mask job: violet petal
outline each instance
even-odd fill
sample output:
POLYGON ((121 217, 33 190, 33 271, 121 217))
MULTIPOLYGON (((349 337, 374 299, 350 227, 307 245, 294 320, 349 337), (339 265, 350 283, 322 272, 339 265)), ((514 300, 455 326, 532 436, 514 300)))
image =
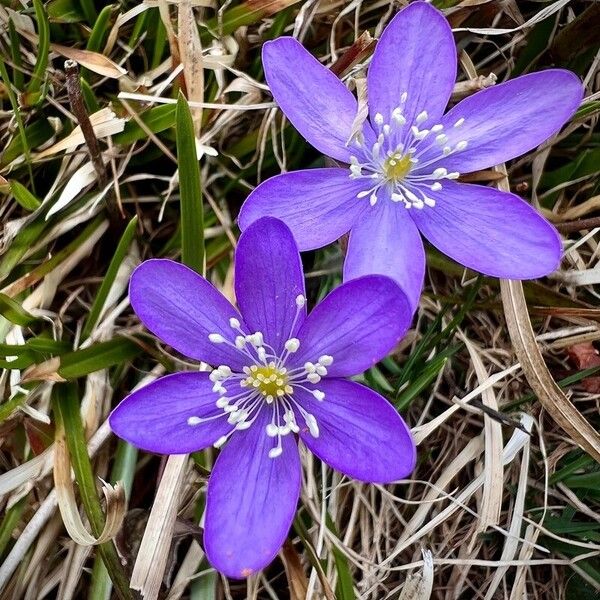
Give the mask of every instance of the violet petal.
POLYGON ((281 221, 273 218, 265 217, 256 221, 249 226, 240 237, 236 252, 235 279, 235 287, 237 302, 246 324, 252 332, 259 331, 263 333, 265 341, 273 347, 278 355, 282 352, 285 342, 294 335, 304 320, 306 313, 305 306, 299 308, 296 303, 298 295, 305 296, 303 271, 299 251, 289 228, 281 221))
POLYGON ((367 75, 368 94, 371 122, 379 112, 387 123, 391 123, 392 111, 402 105, 401 98, 406 92, 406 99, 402 113, 409 127, 422 111, 427 111, 429 117, 422 122, 424 127, 441 117, 450 97, 456 78, 456 49, 450 26, 442 14, 426 2, 419 1, 411 4, 399 12, 387 26, 377 44, 367 75))
POLYGON ((214 365, 225 364, 236 370, 241 370, 247 360, 241 352, 225 344, 215 344, 209 340, 209 334, 216 333, 231 341, 236 336, 229 324, 229 319, 233 317, 243 322, 237 310, 208 282, 193 270, 179 263, 164 259, 152 259, 144 262, 135 269, 130 281, 129 296, 133 308, 146 327, 163 341, 188 357, 214 365))
POLYGON ((215 402, 217 395, 212 390, 213 384, 209 379, 209 374, 205 372, 182 372, 163 377, 128 395, 112 412, 109 418, 111 428, 115 434, 135 446, 147 451, 162 454, 185 454, 197 451, 210 446, 231 429, 222 410, 216 407, 215 402), (193 425, 188 424, 188 418, 210 418, 217 415, 220 417, 193 425))
POLYGON ((307 318, 297 335, 300 341, 300 350, 289 359, 290 367, 301 366, 308 361, 315 363, 321 355, 333 356, 333 364, 327 368, 330 377, 352 376, 361 373, 386 356, 405 334, 411 322, 412 310, 409 301, 395 281, 381 275, 370 275, 349 281, 335 289, 309 313, 307 318))
POLYGON ((409 299, 412 309, 416 310, 422 290, 425 272, 425 254, 423 244, 418 230, 404 206, 392 202, 389 198, 382 197, 375 206, 366 211, 351 230, 344 268, 344 277, 345 281, 369 274, 377 274, 389 276, 397 281, 409 299))
POLYGON ((436 202, 435 207, 412 212, 412 216, 423 235, 437 248, 461 264, 490 276, 511 279, 531 279, 544 276, 556 269, 559 264, 562 250, 560 238, 556 229, 529 205, 516 195, 500 191, 494 188, 471 184, 462 184, 445 180, 441 191, 429 193, 436 202))
POLYGON ((313 437, 305 426, 300 428, 300 437, 308 448, 322 460, 335 469, 357 480, 375 483, 387 483, 405 478, 413 471, 416 460, 416 448, 407 425, 392 405, 384 398, 372 390, 355 382, 339 379, 327 378, 314 386, 325 394, 324 400, 319 401, 306 391, 296 390, 297 399, 306 411, 314 416, 319 430, 319 437, 313 437))
MULTIPOLYGON (((298 131, 318 150, 328 156, 347 163, 351 153, 347 146, 358 109, 355 97, 336 76, 309 53, 296 39, 289 37, 281 37, 264 44, 262 54, 265 77, 274 98, 286 116, 298 131)), ((367 122, 363 131, 368 142, 373 143, 375 137, 367 122)))
POLYGON ((357 194, 370 186, 368 181, 350 179, 348 169, 321 168, 285 173, 271 178, 262 183, 249 195, 242 208, 239 218, 240 229, 244 230, 253 222, 262 216, 271 216, 282 220, 291 230, 300 250, 304 251, 322 247, 336 240, 349 230, 361 214, 370 205, 367 198, 357 198, 357 194))
MULTIPOLYGON (((558 132, 577 110, 583 95, 583 87, 578 77, 570 71, 554 69, 524 75, 481 91, 463 100, 449 111, 440 122, 445 126, 443 132, 447 137, 446 146, 453 148, 461 142, 466 142, 466 148, 441 159, 426 170, 444 166, 449 172, 467 173, 499 164, 528 152, 558 132)), ((440 155, 440 147, 434 144, 420 159, 422 164, 440 155)))
POLYGON ((220 572, 230 577, 240 579, 257 572, 266 566, 274 559, 285 540, 296 512, 301 480, 301 468, 296 441, 291 434, 282 437, 283 453, 274 459, 267 456, 273 445, 273 439, 266 435, 265 428, 270 419, 270 411, 263 408, 256 421, 250 429, 235 433, 221 452, 213 468, 208 485, 206 505, 204 540, 205 551, 210 562, 220 572))

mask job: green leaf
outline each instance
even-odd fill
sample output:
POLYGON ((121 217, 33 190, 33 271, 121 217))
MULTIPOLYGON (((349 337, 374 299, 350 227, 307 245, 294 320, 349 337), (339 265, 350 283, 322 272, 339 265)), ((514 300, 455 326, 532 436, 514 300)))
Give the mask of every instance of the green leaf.
POLYGON ((0 314, 12 323, 20 326, 25 327, 36 321, 36 318, 27 311, 16 301, 5 294, 0 293, 0 314))
POLYGON ((176 114, 176 141, 178 161, 181 211, 182 245, 182 262, 199 273, 204 275, 205 269, 204 233, 202 194, 200 182, 200 170, 196 152, 194 128, 191 114, 186 100, 180 92, 177 103, 176 114))
POLYGON ((10 183, 10 189, 15 199, 21 206, 27 210, 32 211, 36 210, 41 204, 38 198, 37 198, 19 182, 13 179, 10 183))
POLYGON ((5 166, 23 154, 27 157, 30 148, 34 148, 46 142, 55 134, 54 130, 46 118, 41 118, 24 128, 22 136, 13 137, 0 156, 0 166, 5 166), (23 136, 25 139, 25 145, 23 142, 23 136))
POLYGON ((130 360, 142 352, 142 348, 136 343, 130 339, 122 337, 117 337, 109 341, 98 343, 86 348, 62 355, 60 361, 60 366, 57 371, 59 375, 66 379, 75 379, 96 371, 110 367, 130 360))
POLYGON ((114 5, 110 4, 104 7, 101 11, 95 22, 87 44, 87 50, 96 52, 100 52, 103 44, 110 30, 109 23, 114 7, 114 5))
POLYGON ((138 220, 136 215, 128 224, 121 238, 109 265, 107 272, 97 293, 85 324, 82 331, 82 340, 87 339, 95 326, 102 312, 107 297, 116 277, 118 270, 124 259, 134 237, 138 220))
POLYGON ((51 0, 47 5, 48 16, 51 21, 62 23, 75 23, 83 21, 85 16, 81 9, 81 4, 72 0, 51 0))
MULTIPOLYGON (((175 122, 176 105, 169 104, 154 107, 139 114, 139 118, 150 131, 157 133, 165 130, 173 126, 175 122)), ((114 143, 122 145, 128 145, 133 143, 138 140, 147 139, 148 133, 133 119, 126 123, 123 131, 113 136, 114 143)))
POLYGON ((40 96, 38 102, 44 98, 45 94, 45 82, 46 82, 50 42, 49 26, 48 19, 41 0, 33 0, 36 18, 38 33, 38 40, 36 46, 36 63, 34 67, 31 80, 27 88, 27 92, 31 94, 42 91, 40 96))
MULTIPOLYGON (((57 435, 64 432, 71 463, 79 489, 81 500, 92 530, 95 536, 99 536, 103 530, 105 518, 96 488, 96 478, 89 458, 86 440, 81 418, 78 391, 76 384, 54 385, 52 396, 53 409, 55 414, 57 435)), ((112 541, 98 546, 100 554, 120 597, 126 600, 132 600, 132 596, 127 579, 114 545, 112 541)))

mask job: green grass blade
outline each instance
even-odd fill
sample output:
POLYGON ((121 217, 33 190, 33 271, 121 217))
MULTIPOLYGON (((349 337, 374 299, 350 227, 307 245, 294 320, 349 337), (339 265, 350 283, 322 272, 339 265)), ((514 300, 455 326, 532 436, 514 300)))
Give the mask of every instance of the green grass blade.
POLYGON ((91 333, 99 318, 103 309, 107 297, 116 277, 118 270, 124 259, 134 237, 138 221, 137 215, 128 224, 119 242, 115 252, 112 258, 105 276, 97 293, 82 331, 82 340, 87 339, 91 333))
POLYGON ((180 92, 177 103, 176 116, 176 141, 178 161, 181 211, 182 243, 182 262, 202 275, 205 271, 204 226, 202 196, 200 180, 200 173, 195 144, 195 137, 192 117, 186 100, 180 92))

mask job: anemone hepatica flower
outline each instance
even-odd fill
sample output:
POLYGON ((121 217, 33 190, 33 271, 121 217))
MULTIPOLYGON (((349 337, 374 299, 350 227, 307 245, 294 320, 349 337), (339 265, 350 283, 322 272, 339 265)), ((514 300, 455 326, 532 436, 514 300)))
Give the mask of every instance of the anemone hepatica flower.
POLYGON ((110 425, 116 434, 143 450, 166 454, 189 453, 212 445, 222 448, 208 481, 204 536, 205 551, 211 563, 224 574, 236 578, 245 577, 267 565, 275 557, 290 528, 299 495, 301 471, 297 438, 328 465, 360 481, 385 483, 401 479, 413 470, 416 450, 404 421, 381 395, 345 377, 359 374, 385 356, 404 334, 411 320, 411 307, 398 285, 390 278, 376 275, 359 278, 334 289, 307 317, 303 273, 298 249, 289 229, 279 220, 263 217, 242 233, 236 253, 235 290, 240 313, 206 280, 183 265, 167 260, 148 260, 138 267, 132 276, 130 290, 131 305, 145 325, 163 341, 190 358, 216 366, 212 372, 185 372, 168 375, 126 397, 110 416, 110 425))
POLYGON ((342 82, 308 53, 294 38, 282 37, 264 44, 263 61, 266 79, 274 97, 288 119, 315 148, 349 167, 312 169, 281 174, 262 183, 249 196, 238 218, 242 229, 265 214, 280 218, 291 228, 301 251, 322 247, 351 231, 343 273, 346 280, 370 273, 385 274, 398 280, 416 307, 424 279, 425 255, 419 232, 437 248, 461 264, 488 275, 516 279, 537 278, 557 268, 562 247, 556 230, 519 197, 487 186, 458 183, 459 175, 494 166, 527 152, 557 132, 573 114, 582 99, 583 88, 577 77, 568 71, 555 69, 525 75, 479 92, 463 100, 444 114, 455 82, 457 63, 452 31, 442 14, 426 3, 418 1, 403 9, 389 24, 377 44, 367 75, 369 116, 356 136, 352 134, 358 103, 342 82))

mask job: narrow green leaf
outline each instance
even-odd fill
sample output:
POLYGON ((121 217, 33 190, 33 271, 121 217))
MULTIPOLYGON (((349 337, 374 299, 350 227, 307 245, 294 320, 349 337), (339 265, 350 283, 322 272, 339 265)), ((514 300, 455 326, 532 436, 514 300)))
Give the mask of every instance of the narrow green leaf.
POLYGON ((50 40, 48 19, 41 0, 33 0, 36 18, 38 33, 38 40, 36 50, 36 63, 34 67, 31 80, 27 88, 27 92, 32 93, 43 91, 38 101, 44 98, 45 93, 42 88, 46 88, 45 83, 46 82, 50 40))
POLYGON ((105 302, 116 277, 118 270, 124 259, 134 237, 138 220, 136 215, 128 224, 119 242, 115 252, 112 258, 105 276, 97 293, 85 324, 82 331, 82 340, 87 339, 97 322, 104 307, 105 302))
POLYGON ((16 301, 5 294, 0 293, 0 314, 12 323, 24 327, 36 321, 36 318, 27 311, 16 301))
MULTIPOLYGON (((169 104, 154 107, 138 115, 140 119, 148 129, 154 133, 160 132, 170 128, 175 124, 176 105, 169 104)), ((129 145, 136 141, 143 139, 147 139, 147 132, 133 119, 126 123, 123 131, 113 136, 114 143, 121 145, 129 145)))
POLYGON ((66 379, 74 379, 105 368, 130 360, 142 352, 141 347, 130 339, 122 337, 115 337, 114 339, 96 344, 84 349, 65 354, 61 358, 58 374, 66 379))
POLYGON ((0 526, 0 558, 2 557, 12 536, 12 533, 21 519, 26 503, 27 498, 23 497, 9 509, 5 513, 0 526))
POLYGON ((195 144, 195 137, 192 117, 186 100, 180 92, 177 103, 176 116, 176 141, 178 161, 181 211, 182 243, 182 262, 202 275, 205 271, 204 232, 202 195, 200 181, 200 173, 195 144))
POLYGON ((95 22, 92 20, 93 28, 90 34, 86 48, 91 51, 100 52, 103 44, 110 30, 109 23, 114 7, 114 5, 110 4, 103 7, 95 22))
MULTIPOLYGON (((0 157, 0 166, 5 166, 23 154, 29 163, 29 149, 34 148, 46 142, 56 133, 47 119, 42 117, 21 130, 19 127, 20 135, 12 139, 5 148, 0 157)), ((0 74, 4 81, 8 81, 6 71, 0 58, 0 74)), ((20 112, 15 98, 15 104, 13 108, 18 125, 20 118, 20 112)), ((10 90, 9 97, 14 95, 10 90)))
POLYGON ((82 11, 80 3, 73 0, 51 0, 47 5, 48 17, 52 22, 67 23, 75 23, 83 21, 86 18, 82 11))
POLYGON ((13 21, 12 16, 8 21, 11 55, 13 66, 13 83, 17 90, 22 90, 24 87, 23 67, 20 49, 20 40, 13 21))
POLYGON ((27 210, 32 211, 36 210, 41 204, 38 198, 31 193, 28 189, 16 180, 12 180, 10 183, 10 189, 15 199, 21 206, 27 210))
MULTIPOLYGON (((5 158, 11 156, 10 148, 12 145, 16 149, 20 145, 20 149, 25 156, 28 169, 31 187, 35 190, 33 174, 30 157, 30 147, 27 135, 27 128, 25 128, 18 101, 12 87, 4 61, 0 58, 0 76, 4 82, 6 90, 17 124, 17 128, 19 133, 19 137, 14 137, 0 156, 0 166, 4 166, 10 163, 15 158, 20 155, 19 151, 11 158, 5 162, 5 158)), ((45 122, 49 124, 44 118, 41 122, 45 122)))
MULTIPOLYGON (((355 600, 356 597, 354 591, 352 574, 351 574, 347 558, 339 549, 336 545, 332 545, 332 551, 338 574, 338 578, 336 588, 336 600, 355 600)), ((339 537, 338 532, 329 513, 326 513, 326 526, 333 532, 335 536, 339 537)))
MULTIPOLYGON (((63 384, 54 386, 52 395, 53 407, 56 421, 57 431, 64 430, 66 441, 75 478, 78 485, 82 503, 94 535, 99 536, 103 530, 105 518, 96 488, 96 480, 88 454, 85 436, 81 418, 77 384, 63 384)), ((108 542, 98 546, 100 554, 120 597, 129 600, 133 598, 128 581, 113 543, 108 542)))

